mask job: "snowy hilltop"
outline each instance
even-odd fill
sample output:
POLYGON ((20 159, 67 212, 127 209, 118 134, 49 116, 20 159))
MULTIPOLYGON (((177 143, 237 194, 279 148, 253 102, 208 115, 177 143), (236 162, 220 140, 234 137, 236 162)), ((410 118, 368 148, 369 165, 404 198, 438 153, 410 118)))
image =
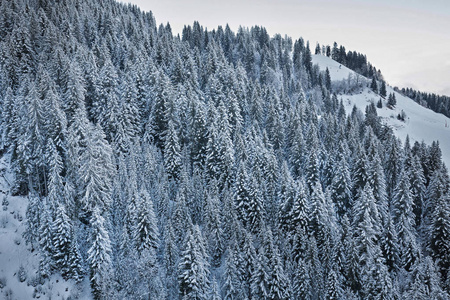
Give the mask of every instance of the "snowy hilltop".
POLYGON ((381 98, 382 104, 382 108, 377 109, 377 113, 382 119, 382 123, 392 128, 395 134, 404 142, 407 136, 409 136, 411 143, 424 141, 425 143, 430 144, 435 141, 439 142, 440 147, 442 151, 442 158, 446 165, 450 167, 450 118, 419 105, 418 103, 396 91, 390 86, 386 87, 387 95, 395 94, 396 102, 395 106, 388 107, 388 97, 383 97, 376 93, 367 86, 370 80, 340 64, 329 57, 322 55, 314 55, 312 59, 313 63, 318 65, 322 71, 329 69, 331 80, 338 86, 342 84, 345 86, 349 82, 362 82, 365 87, 357 92, 342 91, 338 94, 338 98, 343 100, 347 112, 350 113, 354 105, 362 111, 372 102, 376 104, 381 98), (396 117, 404 112, 406 116, 405 120, 400 120, 396 117))

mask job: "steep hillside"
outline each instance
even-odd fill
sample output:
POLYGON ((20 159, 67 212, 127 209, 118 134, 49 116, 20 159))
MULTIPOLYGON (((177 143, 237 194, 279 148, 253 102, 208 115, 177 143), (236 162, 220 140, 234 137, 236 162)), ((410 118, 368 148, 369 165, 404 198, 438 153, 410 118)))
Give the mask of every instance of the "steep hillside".
POLYGON ((146 299, 158 300, 263 299, 449 299, 450 284, 450 179, 436 143, 402 143, 394 131, 431 135, 433 120, 438 131, 440 119, 434 119, 399 96, 394 111, 365 105, 376 95, 367 90, 368 80, 329 60, 312 56, 308 41, 268 34, 264 27, 241 28, 235 33, 227 26, 208 31, 197 22, 184 28, 181 36, 173 35, 170 24, 158 26, 152 14, 111 0, 21 0, 0 2, 0 152, 4 154, 4 205, 0 265, 3 297, 29 299, 36 292, 41 298, 146 299), (405 124, 389 118, 404 109, 405 124), (382 126, 379 115, 393 127, 382 126), (323 66, 312 65, 316 59, 323 66))
MULTIPOLYGON (((378 115, 382 118, 383 123, 393 128, 396 135, 404 141, 408 135, 412 144, 416 141, 430 144, 434 141, 438 141, 442 151, 443 160, 447 166, 450 166, 450 119, 442 114, 435 112, 420 105, 413 100, 393 90, 394 89, 388 85, 386 94, 395 93, 397 104, 395 107, 387 108, 387 99, 382 99, 383 107, 377 110, 378 115), (401 121, 397 117, 403 110, 406 115, 405 121, 401 121)), ((321 70, 324 71, 328 68, 330 72, 330 76, 333 81, 348 81, 349 77, 353 80, 359 76, 368 83, 369 79, 365 78, 328 57, 321 55, 314 55, 312 59, 314 64, 318 64, 321 70)), ((355 93, 343 93, 339 94, 339 99, 343 99, 347 112, 350 113, 354 105, 364 112, 366 106, 372 102, 377 103, 381 97, 373 92, 370 88, 364 86, 364 89, 355 93)))

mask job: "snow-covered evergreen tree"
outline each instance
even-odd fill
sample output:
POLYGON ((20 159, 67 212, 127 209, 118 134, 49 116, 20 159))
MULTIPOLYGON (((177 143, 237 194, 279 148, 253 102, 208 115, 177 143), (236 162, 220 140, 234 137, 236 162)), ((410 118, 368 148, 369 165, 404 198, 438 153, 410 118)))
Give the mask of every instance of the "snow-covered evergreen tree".
POLYGON ((180 260, 178 264, 178 279, 180 288, 179 292, 181 297, 184 299, 190 299, 203 300, 209 299, 210 284, 209 275, 209 267, 208 258, 205 249, 204 241, 198 226, 194 225, 187 235, 183 250, 180 255, 180 260))
POLYGON ((91 224, 92 226, 89 238, 89 242, 90 246, 87 252, 88 256, 88 261, 90 268, 90 280, 95 300, 96 299, 102 299, 110 287, 111 263, 111 243, 108 231, 106 229, 105 218, 101 215, 99 207, 95 207, 92 213, 91 220, 91 224))

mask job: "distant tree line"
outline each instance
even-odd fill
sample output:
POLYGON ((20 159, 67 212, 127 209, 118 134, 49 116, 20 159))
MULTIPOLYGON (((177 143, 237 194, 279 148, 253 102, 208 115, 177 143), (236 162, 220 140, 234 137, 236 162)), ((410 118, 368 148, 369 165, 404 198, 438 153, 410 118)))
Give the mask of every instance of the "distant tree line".
POLYGON ((429 93, 423 92, 409 88, 405 88, 399 89, 400 88, 395 88, 396 91, 412 99, 421 105, 430 109, 438 113, 441 113, 450 118, 450 96, 438 95, 434 93, 429 93))

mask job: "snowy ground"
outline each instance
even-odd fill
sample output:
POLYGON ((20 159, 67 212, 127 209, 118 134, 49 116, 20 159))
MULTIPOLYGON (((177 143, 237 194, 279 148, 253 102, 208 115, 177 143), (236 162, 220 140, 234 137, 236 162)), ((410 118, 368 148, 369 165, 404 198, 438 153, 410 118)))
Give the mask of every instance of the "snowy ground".
MULTIPOLYGON (((411 99, 395 92, 389 85, 387 88, 387 94, 395 93, 397 104, 393 110, 386 107, 387 100, 383 99, 383 109, 377 109, 378 115, 382 117, 384 124, 392 127, 396 134, 403 142, 408 134, 410 138, 411 146, 416 141, 424 141, 429 145, 434 141, 439 141, 443 156, 443 160, 447 167, 450 167, 450 119, 442 114, 436 113, 429 109, 423 107, 411 99), (400 121, 395 117, 403 110, 406 114, 406 118, 405 122, 400 121)), ((320 69, 324 70, 328 67, 332 81, 341 81, 347 79, 349 75, 354 76, 358 76, 354 72, 328 57, 320 55, 313 55, 313 63, 318 64, 320 69)), ((354 104, 364 112, 366 106, 372 101, 376 103, 381 97, 373 93, 369 88, 365 88, 362 93, 348 95, 346 94, 338 95, 339 99, 343 99, 347 112, 350 112, 354 104)))
POLYGON ((25 229, 25 216, 28 200, 24 197, 12 197, 9 193, 10 184, 13 179, 9 169, 8 155, 0 158, 0 200, 1 204, 0 219, 0 299, 16 299, 21 300, 37 298, 38 299, 66 299, 70 296, 74 299, 90 299, 89 296, 84 297, 80 290, 82 286, 76 286, 73 281, 65 281, 59 276, 53 276, 42 285, 34 286, 33 281, 36 277, 36 273, 39 263, 39 255, 37 251, 31 252, 25 244, 22 234, 25 229), (25 280, 21 283, 18 275, 20 267, 23 266, 25 280))

